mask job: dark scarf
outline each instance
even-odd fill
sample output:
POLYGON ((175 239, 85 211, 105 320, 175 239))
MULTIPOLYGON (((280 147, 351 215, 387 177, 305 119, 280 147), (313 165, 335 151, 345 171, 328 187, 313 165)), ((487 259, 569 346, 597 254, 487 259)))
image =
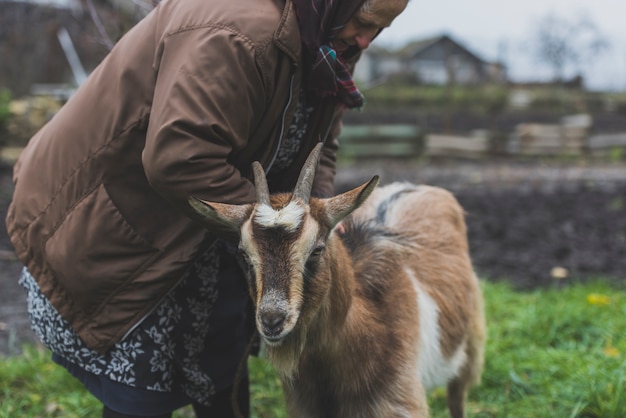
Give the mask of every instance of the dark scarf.
POLYGON ((355 48, 346 56, 338 56, 329 43, 342 29, 363 4, 365 0, 291 0, 295 7, 299 23, 304 52, 305 75, 309 89, 319 96, 334 96, 348 108, 359 108, 363 106, 364 100, 363 96, 356 86, 349 71, 345 61, 350 55, 354 56, 359 50, 355 48))

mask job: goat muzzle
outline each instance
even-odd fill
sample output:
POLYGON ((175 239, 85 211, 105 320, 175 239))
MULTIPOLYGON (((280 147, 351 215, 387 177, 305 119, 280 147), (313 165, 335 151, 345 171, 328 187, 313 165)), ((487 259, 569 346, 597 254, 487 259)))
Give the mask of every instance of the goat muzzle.
POLYGON ((286 312, 280 309, 268 308, 259 312, 259 320, 261 327, 261 333, 265 339, 271 342, 277 342, 281 340, 283 336, 282 334, 287 316, 286 312))

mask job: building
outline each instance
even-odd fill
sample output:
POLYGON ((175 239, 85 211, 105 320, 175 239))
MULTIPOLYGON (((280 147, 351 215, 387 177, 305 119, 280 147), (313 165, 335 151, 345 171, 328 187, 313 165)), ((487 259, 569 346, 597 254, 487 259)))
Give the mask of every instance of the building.
POLYGON ((412 42, 397 50, 390 50, 377 47, 372 47, 365 51, 355 70, 355 78, 364 84, 372 84, 386 80, 393 76, 403 76, 424 84, 447 85, 445 84, 476 85, 488 83, 503 83, 507 82, 506 71, 503 65, 498 63, 487 62, 447 35, 441 35, 436 37, 412 42))

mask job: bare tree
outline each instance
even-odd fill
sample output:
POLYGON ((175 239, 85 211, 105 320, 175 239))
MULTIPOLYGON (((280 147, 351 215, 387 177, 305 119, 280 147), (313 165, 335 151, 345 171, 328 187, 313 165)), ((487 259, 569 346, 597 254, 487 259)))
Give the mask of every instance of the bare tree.
POLYGON ((562 82, 567 69, 572 68, 579 73, 591 64, 594 58, 610 47, 608 42, 589 16, 581 14, 577 20, 571 20, 553 14, 549 14, 542 18, 535 27, 533 43, 536 57, 538 61, 548 66, 552 69, 555 82, 562 82))

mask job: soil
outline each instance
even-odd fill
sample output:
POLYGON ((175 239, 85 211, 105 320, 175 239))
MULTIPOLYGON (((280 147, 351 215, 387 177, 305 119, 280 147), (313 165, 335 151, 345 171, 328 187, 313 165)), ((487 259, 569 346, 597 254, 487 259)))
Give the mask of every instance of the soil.
MULTIPOLYGON (((568 165, 551 163, 508 161, 432 161, 425 163, 394 161, 369 161, 340 169, 337 176, 337 191, 343 191, 366 181, 374 174, 380 174, 382 184, 394 181, 407 181, 442 186, 452 191, 466 210, 471 255, 476 269, 480 276, 488 280, 508 280, 520 289, 561 286, 576 281, 594 280, 600 278, 624 285, 626 277, 626 164, 590 164, 568 165)), ((22 265, 14 258, 3 221, 0 227, 0 355, 16 355, 24 343, 37 343, 30 329, 24 292, 17 283, 22 265)), ((12 191, 11 170, 0 166, 0 217, 4 220, 12 191)))

